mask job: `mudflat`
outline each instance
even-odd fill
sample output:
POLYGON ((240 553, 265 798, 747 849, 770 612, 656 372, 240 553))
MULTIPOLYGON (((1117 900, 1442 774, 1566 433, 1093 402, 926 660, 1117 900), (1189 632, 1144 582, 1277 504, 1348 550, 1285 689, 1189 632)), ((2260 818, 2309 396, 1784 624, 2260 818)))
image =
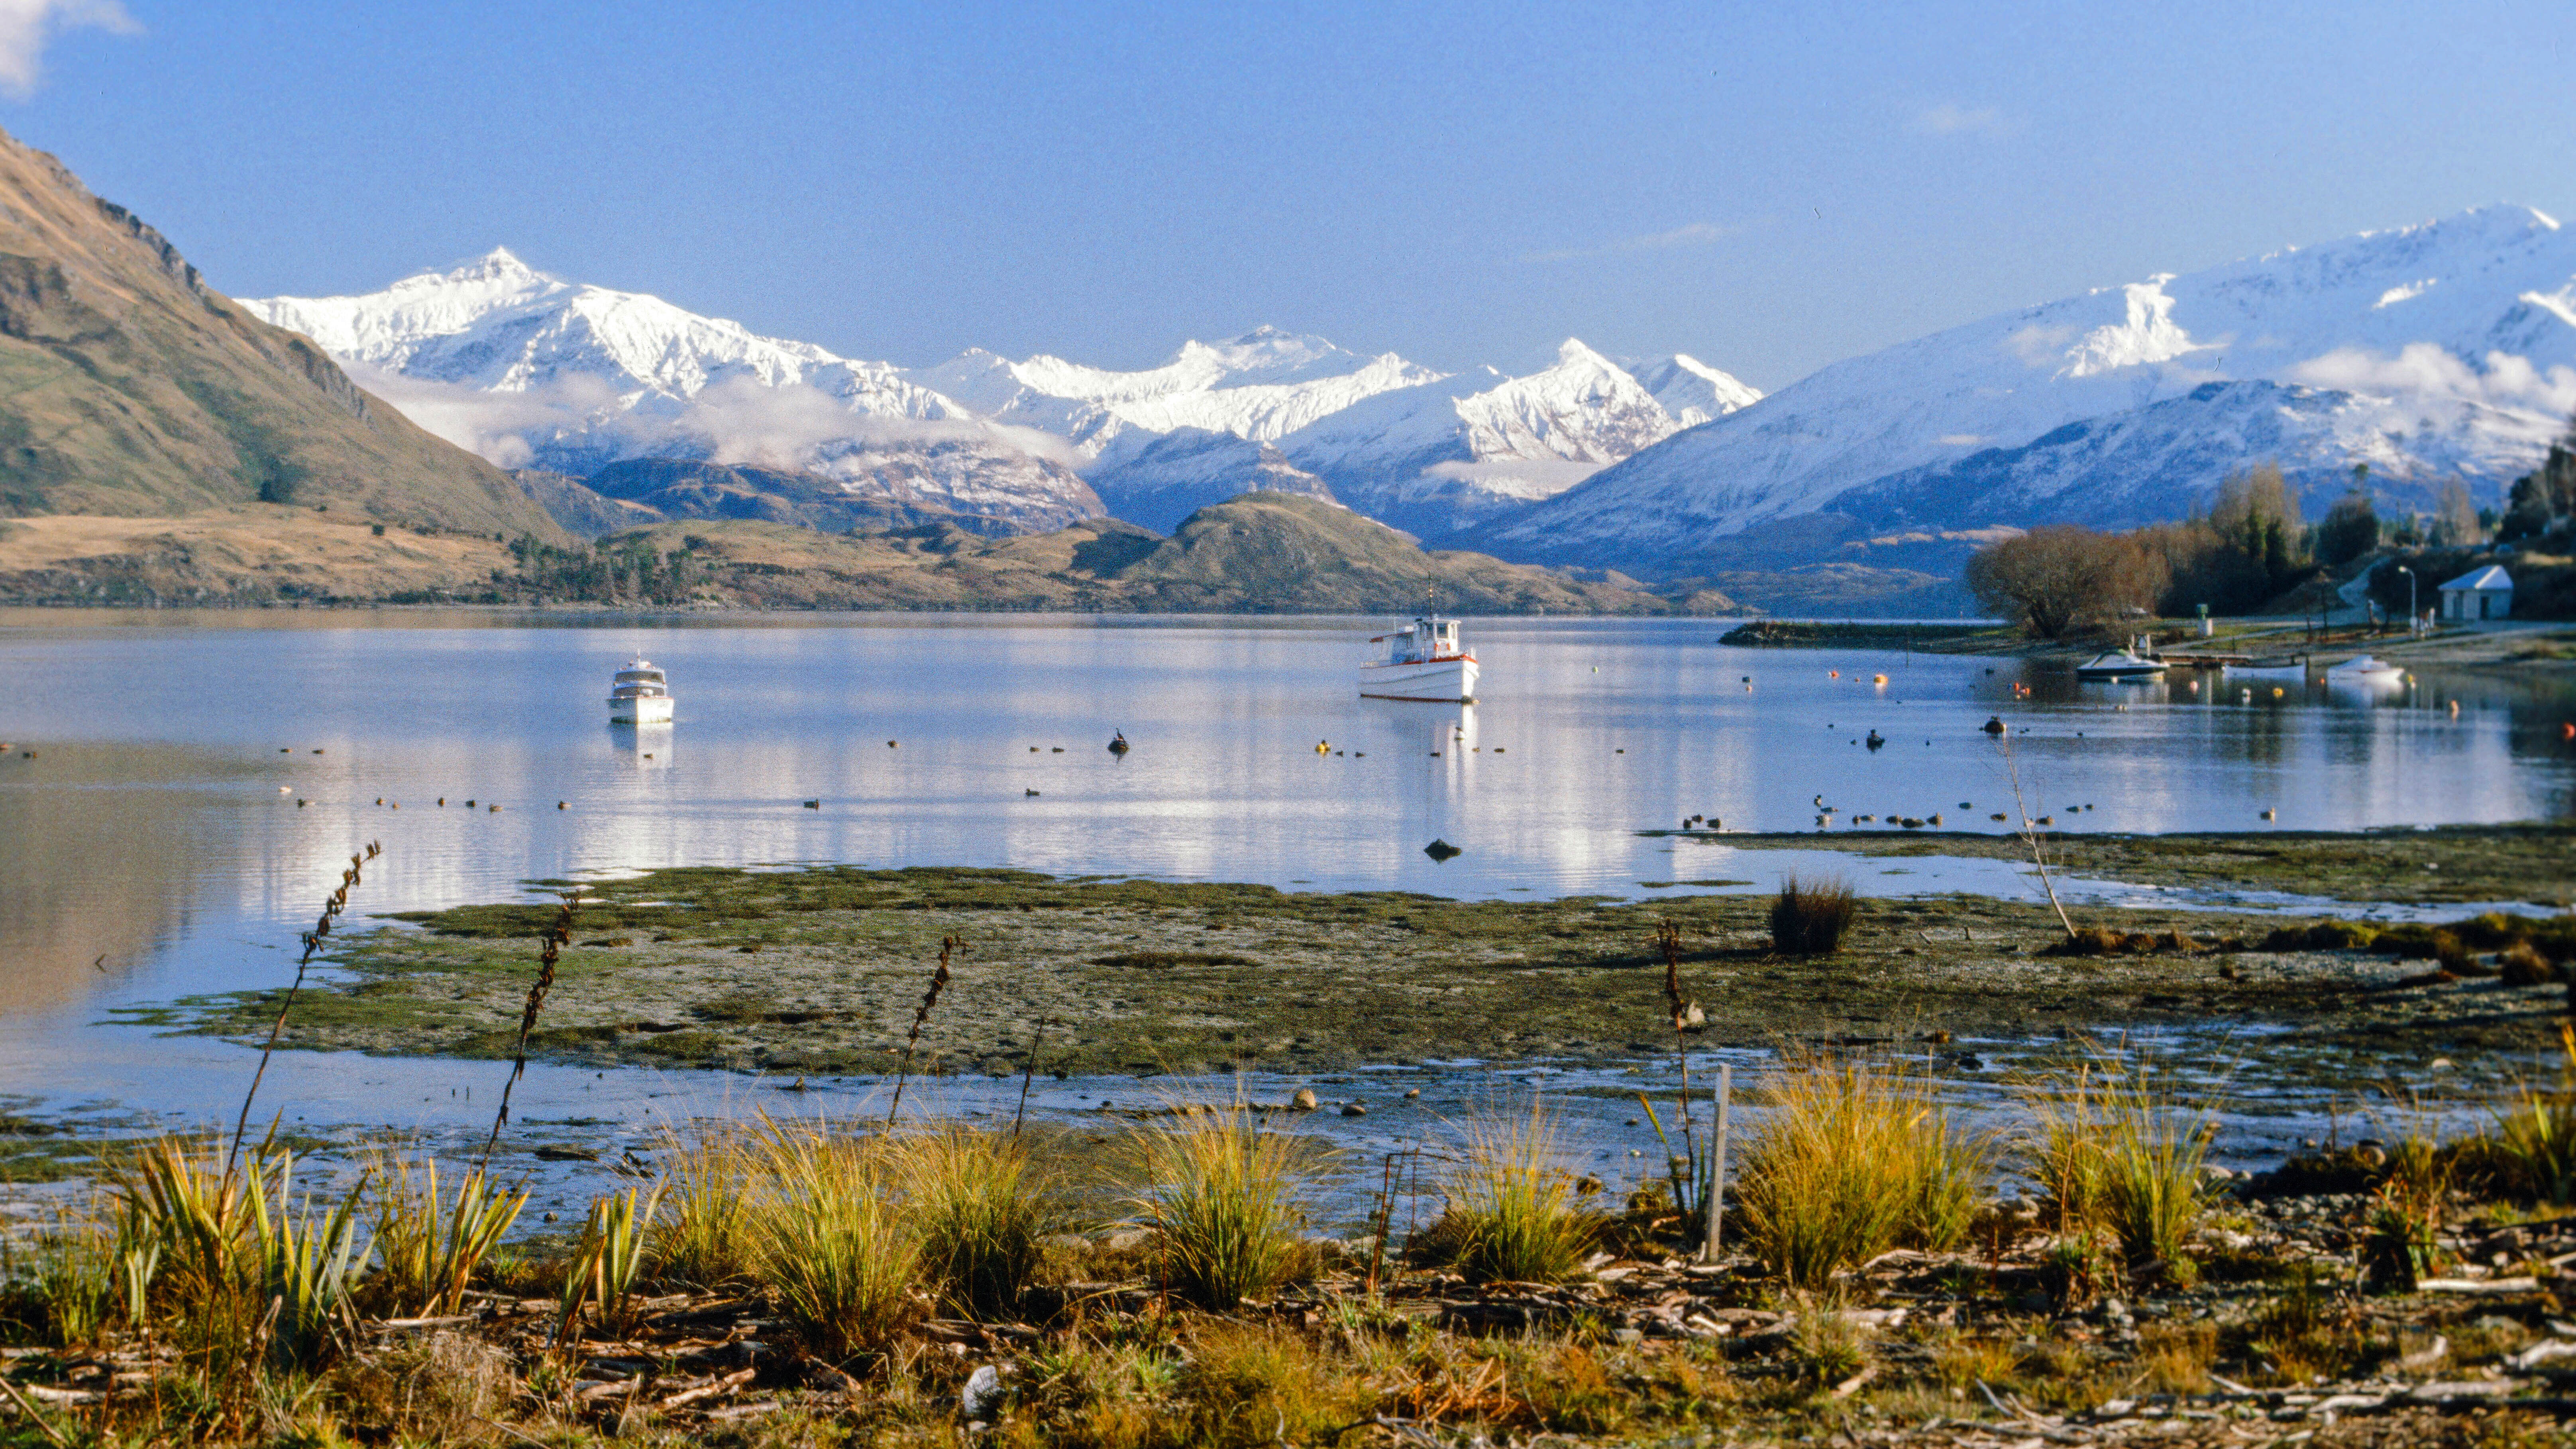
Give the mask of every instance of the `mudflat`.
MULTIPOLYGON (((2425 930, 2366 949, 2317 949, 2277 913, 2078 909, 2075 924, 2125 934, 2130 948, 2112 955, 2054 954, 2067 935, 2048 904, 1961 896, 1864 900, 1840 951, 1801 958, 1771 949, 1768 894, 1691 894, 1644 900, 1457 901, 1405 893, 1290 894, 1265 886, 1050 876, 1001 869, 680 868, 580 886, 581 904, 532 1048, 549 1059, 849 1076, 895 1070, 944 942, 953 975, 921 1026, 914 1071, 1160 1074, 1244 1069, 1291 1072, 1466 1060, 1624 1061, 1673 1048, 1659 926, 1678 931, 1678 979, 1709 1021, 1696 1046, 2012 1039, 2141 1026, 2200 1031, 2295 1027, 2301 1053, 2365 1077, 2375 1062, 2456 1052, 2535 1050, 2553 1041, 2568 995, 2556 982, 2510 985, 2473 961, 2464 974, 2432 970, 2425 930)), ((539 899, 412 914, 348 937, 285 1020, 287 1046, 487 1057, 510 1051, 551 903, 539 899)), ((2425 900, 2510 899, 2570 843, 2562 827, 2440 831, 2442 871, 2420 870, 2426 834, 2264 837, 2265 870, 2318 883, 2380 878, 2425 900)), ((2252 844, 2132 838, 2100 847, 2095 873, 2198 879, 2252 844)), ((137 1018, 182 1031, 261 1039, 279 1011, 280 992, 190 998, 137 1018)), ((1889 848, 1960 849, 1962 841, 1901 837, 1889 848)))

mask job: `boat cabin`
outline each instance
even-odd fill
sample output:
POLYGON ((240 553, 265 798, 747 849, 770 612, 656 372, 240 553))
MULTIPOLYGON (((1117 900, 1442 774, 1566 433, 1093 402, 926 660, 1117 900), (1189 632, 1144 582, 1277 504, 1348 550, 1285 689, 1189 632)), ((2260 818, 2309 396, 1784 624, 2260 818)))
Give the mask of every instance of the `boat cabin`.
POLYGON ((1416 664, 1461 657, 1457 621, 1428 616, 1419 618, 1403 628, 1374 642, 1386 642, 1390 645, 1387 662, 1391 664, 1416 664))

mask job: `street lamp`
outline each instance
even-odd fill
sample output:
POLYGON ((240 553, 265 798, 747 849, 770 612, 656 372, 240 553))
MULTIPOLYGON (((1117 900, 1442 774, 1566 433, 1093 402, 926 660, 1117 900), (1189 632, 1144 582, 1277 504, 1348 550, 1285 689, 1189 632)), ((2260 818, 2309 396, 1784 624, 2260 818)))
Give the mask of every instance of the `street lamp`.
POLYGON ((2410 622, 2410 635, 2420 631, 2420 621, 2417 611, 2416 578, 2410 566, 2399 565, 2398 570, 2409 578, 2410 622))

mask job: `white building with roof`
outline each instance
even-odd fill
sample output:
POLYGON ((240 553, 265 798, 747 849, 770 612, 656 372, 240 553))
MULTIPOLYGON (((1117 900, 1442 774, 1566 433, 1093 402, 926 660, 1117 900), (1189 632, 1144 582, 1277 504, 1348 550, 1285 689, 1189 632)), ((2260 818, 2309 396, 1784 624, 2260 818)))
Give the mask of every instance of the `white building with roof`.
POLYGON ((2499 565, 2487 565, 2439 585, 2441 618, 2446 622, 2465 623, 2507 619, 2510 615, 2514 585, 2507 571, 2499 565))

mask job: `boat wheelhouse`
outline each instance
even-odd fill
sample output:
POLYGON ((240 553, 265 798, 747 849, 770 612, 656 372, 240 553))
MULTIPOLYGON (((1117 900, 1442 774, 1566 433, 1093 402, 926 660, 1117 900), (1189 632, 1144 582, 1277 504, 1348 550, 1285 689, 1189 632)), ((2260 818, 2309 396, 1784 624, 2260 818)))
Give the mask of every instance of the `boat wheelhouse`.
POLYGON ((1386 645, 1385 657, 1359 666, 1359 692, 1362 697, 1416 702, 1473 703, 1479 674, 1478 661, 1460 645, 1458 621, 1426 613, 1395 632, 1372 639, 1370 643, 1386 645))
POLYGON ((638 656, 615 674, 608 702, 611 723, 645 724, 668 723, 673 719, 674 702, 664 671, 638 656))

